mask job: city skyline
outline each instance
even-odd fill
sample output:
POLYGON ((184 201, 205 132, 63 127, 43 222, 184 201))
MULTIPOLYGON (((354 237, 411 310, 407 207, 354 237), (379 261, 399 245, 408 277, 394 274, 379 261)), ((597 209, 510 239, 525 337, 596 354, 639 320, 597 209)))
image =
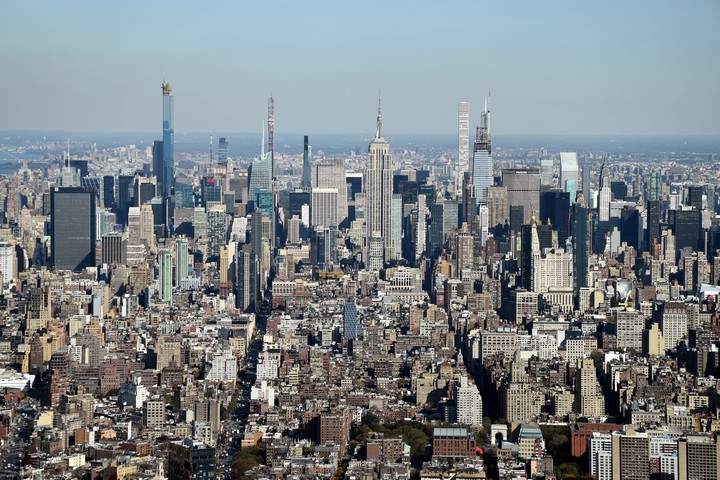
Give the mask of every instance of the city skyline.
MULTIPOLYGON (((383 90, 384 112, 395 133, 455 133, 458 101, 469 101, 471 112, 479 112, 485 92, 492 90, 497 112, 493 127, 497 134, 714 135, 720 131, 720 121, 713 114, 720 106, 714 86, 720 81, 720 65, 711 52, 720 35, 713 26, 720 17, 720 6, 712 2, 697 2, 681 7, 671 2, 598 5, 579 5, 563 2, 518 7, 463 3, 439 6, 402 3, 382 5, 384 14, 378 17, 374 8, 322 4, 311 10, 288 3, 239 6, 213 3, 219 9, 185 5, 174 9, 162 2, 125 8, 73 2, 61 5, 47 3, 39 16, 23 4, 5 4, 0 40, 6 73, 0 81, 0 101, 6 114, 0 120, 0 130, 26 130, 84 132, 156 132, 156 86, 164 76, 175 87, 178 133, 205 131, 253 132, 266 114, 266 99, 270 93, 277 99, 277 133, 345 133, 369 131, 365 119, 372 115, 377 87, 383 90), (485 17, 482 50, 476 54, 474 27, 476 19, 485 17)), ((478 115, 470 116, 471 129, 479 123, 478 115)))

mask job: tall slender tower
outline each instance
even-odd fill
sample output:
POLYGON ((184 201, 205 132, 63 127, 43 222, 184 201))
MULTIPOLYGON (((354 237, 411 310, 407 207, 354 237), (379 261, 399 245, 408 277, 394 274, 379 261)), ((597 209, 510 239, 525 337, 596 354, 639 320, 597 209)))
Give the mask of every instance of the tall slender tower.
POLYGON ((311 187, 311 181, 312 163, 310 150, 309 139, 306 134, 304 137, 303 164, 301 186, 307 188, 311 187))
POLYGON ((469 102, 460 102, 458 105, 458 161, 456 166, 455 179, 455 183, 454 187, 456 192, 459 192, 462 186, 462 180, 463 172, 468 171, 470 167, 469 162, 469 102))
POLYGON ((600 171, 599 194, 598 210, 599 214, 599 222, 605 222, 609 221, 610 217, 611 188, 610 183, 610 172, 607 163, 607 157, 605 157, 602 165, 600 171))
POLYGON ((275 166, 274 157, 275 150, 274 147, 275 120, 274 111, 274 97, 271 95, 268 99, 268 142, 270 161, 270 179, 271 183, 270 188, 273 200, 271 210, 269 213, 271 228, 270 242, 271 252, 274 247, 275 243, 276 215, 275 214, 275 198, 274 183, 275 177, 274 164, 275 166))
POLYGON ((473 151, 472 178, 472 183, 475 187, 476 199, 478 205, 487 203, 487 188, 493 185, 493 166, 491 152, 490 121, 490 100, 488 96, 485 100, 485 109, 481 116, 481 122, 476 131, 476 138, 473 151))
POLYGON ((172 94, 172 86, 164 80, 162 84, 163 100, 163 142, 162 146, 163 152, 163 178, 159 179, 161 182, 161 194, 163 198, 168 198, 171 194, 174 181, 174 100, 172 94))
POLYGON ((368 161, 366 173, 366 221, 365 244, 366 259, 369 252, 370 240, 373 236, 383 238, 384 255, 383 262, 396 258, 392 235, 392 203, 393 169, 389 143, 382 135, 382 121, 380 101, 379 102, 375 136, 368 148, 368 161))

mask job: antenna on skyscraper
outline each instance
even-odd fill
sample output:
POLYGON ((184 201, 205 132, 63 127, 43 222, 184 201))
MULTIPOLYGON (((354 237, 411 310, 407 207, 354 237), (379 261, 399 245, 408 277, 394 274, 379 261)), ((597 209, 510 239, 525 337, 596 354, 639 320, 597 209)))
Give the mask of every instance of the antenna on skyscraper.
POLYGON ((66 161, 65 163, 67 167, 70 167, 70 142, 68 137, 67 142, 67 152, 66 161))
POLYGON ((265 127, 264 122, 261 122, 262 135, 261 142, 261 154, 260 158, 261 160, 264 158, 265 154, 265 127))
POLYGON ((209 140, 210 146, 210 158, 209 160, 208 171, 211 167, 212 169, 213 161, 213 135, 211 134, 209 138, 210 138, 210 142, 209 140))

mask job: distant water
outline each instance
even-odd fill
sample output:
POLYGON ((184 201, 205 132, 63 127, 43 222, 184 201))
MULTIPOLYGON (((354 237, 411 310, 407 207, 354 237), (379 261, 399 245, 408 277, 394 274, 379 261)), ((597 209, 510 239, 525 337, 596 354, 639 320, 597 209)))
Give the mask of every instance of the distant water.
POLYGON ((6 175, 15 174, 22 166, 23 161, 28 160, 28 168, 42 168, 46 166, 47 162, 43 160, 42 156, 34 153, 23 153, 11 152, 1 149, 0 150, 0 175, 6 175))
MULTIPOLYGON (((611 154, 636 153, 640 154, 659 153, 690 153, 701 154, 720 153, 720 136, 659 136, 587 135, 493 135, 493 146, 495 150, 510 149, 534 150, 544 148, 551 152, 567 151, 588 152, 607 152, 611 154)), ((64 142, 71 141, 71 151, 89 151, 94 144, 100 149, 131 145, 136 145, 138 149, 143 149, 152 144, 153 140, 162 138, 162 133, 92 133, 36 132, 25 131, 21 132, 0 132, 0 143, 12 149, 32 143, 54 143, 55 149, 47 153, 56 154, 65 149, 64 142)), ((307 134, 314 155, 347 155, 353 152, 364 154, 374 132, 370 131, 357 134, 307 134)), ((394 150, 416 150, 428 152, 447 152, 457 148, 457 136, 450 134, 394 134, 389 131, 384 134, 394 150)), ((228 140, 230 157, 248 159, 260 153, 261 133, 239 133, 213 132, 214 147, 213 152, 217 155, 218 139, 225 136, 228 140)), ((210 148, 209 141, 210 133, 184 133, 175 131, 175 148, 178 153, 208 154, 210 148)), ((299 154, 303 149, 303 134, 277 132, 275 140, 275 148, 278 153, 299 154)), ((17 154, 0 150, 0 174, 17 171, 18 158, 30 160, 30 166, 41 160, 40 156, 31 154, 17 154)), ((471 134, 470 143, 474 140, 471 134)))

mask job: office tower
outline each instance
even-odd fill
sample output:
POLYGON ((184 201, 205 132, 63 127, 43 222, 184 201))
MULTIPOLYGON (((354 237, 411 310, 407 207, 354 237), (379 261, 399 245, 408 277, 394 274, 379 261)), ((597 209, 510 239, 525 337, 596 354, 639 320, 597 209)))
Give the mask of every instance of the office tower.
POLYGON ((216 453, 215 449, 205 443, 188 438, 181 441, 173 442, 168 443, 168 461, 167 478, 172 479, 204 480, 216 478, 216 453))
POLYGON ((369 262, 370 252, 370 243, 374 237, 378 237, 383 241, 384 251, 380 263, 397 258, 392 231, 392 201, 393 171, 392 158, 390 152, 390 145, 382 135, 382 125, 381 108, 379 103, 375 137, 368 147, 368 160, 366 174, 366 206, 365 211, 366 227, 365 234, 368 265, 378 266, 377 252, 374 252, 373 262, 369 262))
POLYGON ((626 183, 621 180, 616 181, 611 181, 610 185, 612 198, 615 200, 625 200, 628 194, 628 188, 626 183))
POLYGON ((457 412, 457 422, 464 425, 481 426, 483 419, 483 403, 477 386, 467 375, 460 375, 460 381, 454 384, 454 396, 457 412))
POLYGON ((465 269, 469 269, 473 268, 475 255, 474 248, 474 238, 472 234, 465 230, 457 232, 455 239, 455 245, 454 252, 455 250, 456 270, 458 273, 465 269))
POLYGON ((163 159, 163 141, 159 140, 154 140, 152 148, 152 171, 160 188, 160 193, 162 193, 165 171, 165 165, 163 159))
MULTIPOLYGON (((219 137, 218 158, 218 164, 228 164, 228 142, 226 137, 219 137)), ((230 173, 229 171, 226 173, 230 173)))
POLYGON ((174 284, 176 287, 180 287, 183 280, 189 276, 188 272, 189 262, 188 248, 189 244, 187 238, 181 238, 176 240, 175 245, 175 268, 174 273, 175 280, 174 284))
POLYGON ((611 185, 610 182, 610 171, 607 162, 607 157, 605 157, 600 171, 599 194, 598 206, 599 222, 606 222, 610 220, 611 185))
POLYGON ((206 207, 209 202, 222 202, 222 187, 220 178, 213 176, 203 176, 201 183, 201 206, 206 207))
POLYGON ((560 188, 564 191, 570 193, 571 200, 574 201, 579 185, 579 171, 576 152, 560 152, 560 188))
POLYGON ((52 264, 56 270, 72 270, 77 271, 95 265, 96 257, 96 205, 94 192, 88 189, 55 187, 51 192, 51 220, 50 224, 52 264))
POLYGON ((156 179, 137 176, 135 179, 133 206, 140 206, 150 202, 156 195, 156 179))
POLYGON ((574 295, 577 301, 579 298, 580 289, 589 286, 589 257, 591 249, 591 245, 590 236, 592 232, 590 217, 590 209, 580 204, 573 204, 572 233, 572 244, 574 283, 574 295))
POLYGON ((526 224, 530 222, 532 215, 539 213, 540 203, 539 199, 540 181, 540 176, 539 169, 535 168, 527 169, 503 169, 502 173, 503 183, 507 190, 509 208, 518 207, 518 213, 522 209, 522 223, 526 224))
POLYGON ((660 181, 661 183, 660 177, 660 173, 656 171, 650 174, 650 183, 649 196, 649 200, 654 200, 652 201, 660 200, 660 187, 661 189, 660 181))
POLYGON ((463 172, 470 170, 469 157, 469 102, 459 102, 458 107, 458 159, 455 171, 455 182, 454 189, 456 193, 462 185, 462 178, 463 172))
POLYGON ((625 242, 630 246, 634 247, 637 252, 641 252, 644 244, 643 229, 643 222, 639 211, 633 206, 624 206, 621 212, 621 222, 620 226, 621 242, 625 242))
POLYGON ((172 286, 173 274, 172 253, 170 249, 161 249, 158 254, 159 278, 158 276, 159 284, 158 294, 161 302, 168 303, 172 303, 172 286))
POLYGON ((541 160, 540 172, 541 176, 541 185, 545 185, 549 186, 553 185, 554 173, 554 164, 552 159, 549 158, 541 160))
POLYGON ((347 201, 348 195, 346 179, 345 162, 343 158, 335 158, 333 159, 322 159, 315 162, 312 169, 313 173, 312 177, 313 187, 318 188, 336 189, 338 193, 337 200, 337 204, 336 225, 340 226, 346 221, 347 215, 347 201))
POLYGON ((475 205, 487 203, 487 189, 493 185, 493 165, 491 153, 490 119, 489 98, 486 98, 484 111, 481 115, 481 122, 476 131, 476 138, 473 150, 472 183, 475 189, 476 201, 475 205))
POLYGON ((101 263, 109 265, 117 264, 122 265, 126 264, 127 258, 127 246, 125 236, 123 233, 113 232, 115 233, 107 233, 101 236, 101 247, 102 251, 101 258, 101 263))
MULTIPOLYGON (((582 193, 584 200, 585 206, 590 206, 590 188, 591 184, 590 179, 591 167, 590 162, 586 155, 582 168, 582 193)), ((571 202, 575 202, 575 198, 570 198, 571 202)))
POLYGON ((121 175, 117 177, 117 212, 116 210, 118 224, 127 225, 128 216, 128 210, 132 203, 132 199, 134 195, 134 176, 126 175, 121 175))
POLYGON ((175 209, 184 208, 195 208, 195 201, 193 184, 192 180, 185 177, 178 177, 175 182, 174 198, 175 202, 175 209))
POLYGON ((522 285, 527 291, 534 292, 539 292, 539 285, 535 285, 536 274, 539 270, 539 264, 541 256, 540 244, 535 217, 533 216, 530 223, 522 225, 521 230, 521 249, 520 266, 522 285))
POLYGON ((445 238, 444 223, 444 217, 445 203, 441 201, 432 204, 430 212, 430 219, 428 247, 428 259, 436 259, 441 255, 445 238))
POLYGON ((701 479, 718 479, 720 476, 720 442, 715 438, 697 435, 698 436, 690 436, 678 440, 678 476, 679 480, 701 479))
POLYGON ((320 226, 325 226, 338 225, 338 206, 340 196, 337 188, 313 188, 311 195, 311 224, 313 227, 320 226))
POLYGON ((553 230, 557 230, 557 244, 564 247, 566 241, 569 236, 570 226, 570 207, 571 197, 571 193, 557 189, 554 189, 540 192, 540 201, 539 220, 543 223, 552 225, 553 230))
POLYGON ((6 285, 13 281, 17 274, 17 260, 15 250, 15 246, 7 242, 0 242, 0 276, 2 280, 2 286, 6 285))
POLYGON ((509 219, 508 196, 507 187, 503 186, 493 186, 488 188, 487 201, 489 219, 488 223, 490 228, 493 228, 504 225, 509 219))
POLYGON ((392 258, 399 259, 402 255, 402 234, 403 212, 403 203, 402 196, 394 194, 392 197, 391 212, 391 237, 392 241, 391 246, 392 258))
POLYGON ((647 235, 646 250, 650 252, 654 242, 659 244, 660 240, 660 225, 662 213, 662 203, 658 200, 650 200, 647 204, 647 235))
POLYGON ((383 267, 384 241, 379 232, 373 232, 373 233, 368 240, 368 245, 367 249, 368 251, 366 268, 371 271, 380 271, 383 267))
POLYGON ((356 195, 362 193, 363 187, 363 174, 359 172, 346 172, 346 182, 348 185, 348 199, 355 201, 356 195))
POLYGON ((163 172, 162 177, 158 178, 159 190, 162 197, 166 198, 170 196, 174 185, 174 99, 172 95, 172 86, 168 83, 164 81, 162 85, 163 99, 163 127, 162 158, 163 172))
POLYGON ((249 169, 249 185, 248 192, 249 198, 254 201, 256 194, 259 190, 266 190, 272 192, 272 183, 271 170, 272 166, 271 159, 271 154, 269 153, 261 153, 261 157, 254 159, 249 169))
POLYGON ((302 169, 302 173, 301 186, 307 188, 311 187, 311 174, 312 168, 311 147, 309 144, 309 140, 308 135, 304 136, 303 160, 302 169))
POLYGON ((344 337, 349 340, 354 340, 360 338, 362 335, 362 328, 359 322, 357 312, 357 306, 354 299, 349 298, 345 300, 344 311, 344 337))
POLYGON ((104 175, 103 178, 103 206, 107 209, 111 210, 115 209, 115 177, 112 175, 104 175))
POLYGON ((702 203, 703 205, 703 198, 704 190, 702 186, 697 185, 693 186, 688 186, 688 197, 687 205, 699 211, 703 210, 702 203))
POLYGON ((659 318, 659 325, 663 335, 666 347, 670 349, 676 348, 680 339, 687 339, 688 331, 688 311, 684 302, 665 302, 657 305, 656 318, 659 318))
POLYGON ((693 251, 704 251, 704 239, 702 234, 701 211, 693 209, 694 210, 672 210, 668 211, 668 222, 675 236, 675 246, 677 252, 687 247, 692 248, 693 251))
POLYGON ((258 297, 258 281, 259 267, 256 255, 248 246, 238 249, 236 260, 236 276, 237 274, 236 285, 237 292, 236 299, 237 307, 242 311, 254 311, 258 297))

